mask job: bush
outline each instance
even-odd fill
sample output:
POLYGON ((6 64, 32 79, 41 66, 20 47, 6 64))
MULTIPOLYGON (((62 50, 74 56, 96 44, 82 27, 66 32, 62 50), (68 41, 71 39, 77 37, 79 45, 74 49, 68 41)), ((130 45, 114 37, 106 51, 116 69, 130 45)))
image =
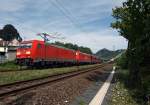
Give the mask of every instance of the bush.
POLYGON ((127 58, 126 53, 124 53, 118 58, 117 58, 116 62, 118 66, 122 68, 123 69, 127 69, 128 67, 128 62, 127 58))
POLYGON ((0 69, 17 69, 19 66, 15 64, 15 61, 10 61, 0 64, 0 69))

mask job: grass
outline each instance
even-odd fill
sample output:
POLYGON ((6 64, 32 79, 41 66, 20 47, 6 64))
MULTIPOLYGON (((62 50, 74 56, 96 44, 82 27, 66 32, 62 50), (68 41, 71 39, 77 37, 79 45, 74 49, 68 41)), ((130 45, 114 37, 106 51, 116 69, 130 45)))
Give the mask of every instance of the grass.
MULTIPOLYGON (((38 70, 28 70, 20 71, 4 72, 0 72, 0 85, 5 84, 7 84, 15 82, 24 80, 28 80, 38 78, 49 76, 49 75, 60 74, 64 73, 78 70, 77 67, 78 66, 73 66, 75 67, 71 67, 57 68, 53 68, 38 70)), ((80 70, 82 68, 84 68, 92 67, 98 65, 100 64, 96 64, 94 65, 89 65, 79 66, 80 70)))
POLYGON ((133 91, 126 87, 126 84, 128 76, 128 70, 120 70, 119 72, 118 70, 118 75, 119 75, 117 79, 117 81, 113 89, 112 90, 112 97, 110 103, 110 105, 140 105, 142 104, 138 104, 134 98, 131 94, 135 94, 133 91))
POLYGON ((82 100, 80 100, 79 105, 86 105, 84 101, 82 100))
MULTIPOLYGON (((135 88, 133 89, 129 88, 128 80, 129 76, 129 70, 124 70, 120 68, 117 69, 120 69, 116 72, 118 72, 117 80, 115 86, 112 91, 113 91, 112 94, 111 104, 109 105, 149 105, 148 103, 147 96, 149 95, 150 97, 150 73, 149 68, 145 67, 144 67, 140 69, 141 71, 142 84, 142 88, 138 89, 140 88, 135 88)), ((150 101, 149 99, 149 104, 150 102, 150 101)))
POLYGON ((9 70, 14 70, 19 69, 19 66, 14 63, 16 62, 12 61, 10 61, 0 64, 0 71, 9 70))

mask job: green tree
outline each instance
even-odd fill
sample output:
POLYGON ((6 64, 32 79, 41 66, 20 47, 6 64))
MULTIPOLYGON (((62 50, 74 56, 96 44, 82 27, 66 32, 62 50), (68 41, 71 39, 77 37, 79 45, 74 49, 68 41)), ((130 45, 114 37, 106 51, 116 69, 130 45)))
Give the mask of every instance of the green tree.
POLYGON ((69 43, 65 43, 59 42, 58 41, 54 43, 53 44, 64 47, 75 50, 79 50, 84 53, 92 54, 92 52, 90 48, 76 45, 76 44, 69 43))
POLYGON ((92 54, 92 52, 90 48, 81 46, 79 48, 80 51, 85 53, 92 54))
POLYGON ((19 34, 18 32, 13 25, 9 24, 8 24, 4 26, 3 29, 0 30, 0 38, 4 39, 2 40, 5 41, 5 46, 7 47, 10 42, 14 39, 16 38, 18 41, 22 41, 22 39, 19 34))
POLYGON ((118 29, 119 32, 121 36, 122 36, 128 40, 127 58, 128 60, 128 67, 130 71, 130 79, 129 77, 130 86, 134 88, 137 87, 141 88, 140 87, 142 86, 141 75, 141 70, 140 72, 141 65, 144 61, 149 55, 150 45, 150 27, 149 29, 150 23, 150 0, 126 0, 128 1, 124 2, 122 7, 117 7, 114 9, 113 10, 113 16, 116 20, 113 24, 112 22, 112 27, 118 29))
POLYGON ((127 69, 128 63, 126 53, 122 53, 122 55, 118 58, 116 59, 117 65, 118 65, 123 69, 127 69))

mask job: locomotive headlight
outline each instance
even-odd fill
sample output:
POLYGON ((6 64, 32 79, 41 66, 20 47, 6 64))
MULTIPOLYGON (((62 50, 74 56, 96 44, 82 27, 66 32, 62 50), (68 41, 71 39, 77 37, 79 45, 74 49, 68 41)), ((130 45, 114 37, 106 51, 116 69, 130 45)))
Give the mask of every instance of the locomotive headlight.
POLYGON ((29 51, 27 51, 26 54, 31 54, 31 52, 29 51))
POLYGON ((16 55, 20 55, 22 53, 18 52, 17 51, 16 55))

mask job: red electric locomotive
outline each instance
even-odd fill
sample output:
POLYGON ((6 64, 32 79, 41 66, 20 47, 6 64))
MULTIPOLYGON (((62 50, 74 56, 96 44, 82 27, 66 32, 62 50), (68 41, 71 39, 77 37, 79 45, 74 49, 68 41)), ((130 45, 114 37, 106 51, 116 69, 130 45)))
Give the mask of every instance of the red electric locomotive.
POLYGON ((91 55, 89 54, 83 53, 79 51, 76 51, 76 53, 77 59, 80 64, 85 64, 88 63, 86 64, 91 63, 91 55))
POLYGON ((77 51, 62 47, 50 44, 43 41, 36 40, 33 40, 29 41, 24 41, 21 43, 19 48, 17 49, 16 58, 17 63, 21 65, 33 66, 34 65, 39 66, 50 65, 54 65, 58 64, 61 65, 61 64, 65 65, 68 64, 66 65, 80 64, 98 63, 100 63, 99 59, 96 59, 98 58, 94 56, 89 54, 83 53, 79 51, 77 51))

